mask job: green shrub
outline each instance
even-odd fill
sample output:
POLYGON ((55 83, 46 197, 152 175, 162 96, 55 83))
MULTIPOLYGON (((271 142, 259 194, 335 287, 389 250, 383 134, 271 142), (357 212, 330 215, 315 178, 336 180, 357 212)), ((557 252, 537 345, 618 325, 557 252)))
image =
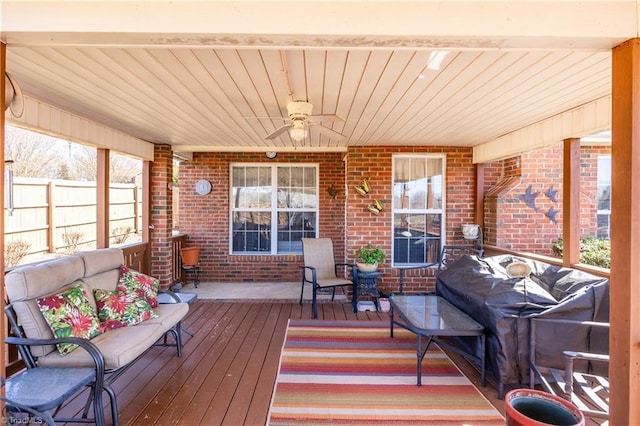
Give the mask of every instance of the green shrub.
MULTIPOLYGON (((605 268, 610 268, 610 240, 606 239, 591 237, 586 237, 580 239, 580 262, 589 265, 605 268)), ((558 238, 552 245, 552 250, 557 257, 562 257, 563 251, 563 238, 558 238)))

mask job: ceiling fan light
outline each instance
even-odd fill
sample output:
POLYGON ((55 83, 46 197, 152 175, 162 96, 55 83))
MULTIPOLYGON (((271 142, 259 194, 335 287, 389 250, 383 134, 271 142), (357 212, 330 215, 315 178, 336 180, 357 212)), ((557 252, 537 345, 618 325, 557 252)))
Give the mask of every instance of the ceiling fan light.
POLYGON ((300 128, 292 127, 289 132, 292 139, 297 142, 301 142, 302 141, 306 138, 307 134, 307 129, 303 128, 300 128))

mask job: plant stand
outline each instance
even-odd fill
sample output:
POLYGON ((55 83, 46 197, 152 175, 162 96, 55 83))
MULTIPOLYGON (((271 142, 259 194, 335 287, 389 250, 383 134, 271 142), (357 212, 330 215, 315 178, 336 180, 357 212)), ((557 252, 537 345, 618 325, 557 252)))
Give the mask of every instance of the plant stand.
POLYGON ((353 289, 352 300, 353 312, 357 313, 358 298, 359 296, 366 295, 374 296, 376 299, 376 307, 378 304, 378 300, 380 296, 377 280, 382 277, 382 273, 377 271, 367 272, 360 271, 356 268, 353 268, 353 280, 354 284, 353 289))

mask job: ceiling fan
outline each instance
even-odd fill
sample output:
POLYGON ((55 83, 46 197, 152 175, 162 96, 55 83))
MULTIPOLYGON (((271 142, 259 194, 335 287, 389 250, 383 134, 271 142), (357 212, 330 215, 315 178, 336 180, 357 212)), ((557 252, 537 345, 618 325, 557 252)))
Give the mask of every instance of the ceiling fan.
MULTIPOLYGON (((287 104, 287 109, 289 118, 284 120, 291 122, 284 125, 274 131, 265 137, 265 139, 273 139, 279 136, 283 133, 288 130, 291 137, 294 141, 299 142, 303 141, 307 136, 309 131, 309 127, 313 126, 322 134, 331 138, 337 139, 342 141, 346 138, 343 134, 322 125, 320 121, 328 121, 339 122, 344 120, 336 115, 330 114, 312 115, 313 105, 305 101, 292 101, 287 104)), ((268 117, 272 119, 284 119, 280 117, 268 117)))

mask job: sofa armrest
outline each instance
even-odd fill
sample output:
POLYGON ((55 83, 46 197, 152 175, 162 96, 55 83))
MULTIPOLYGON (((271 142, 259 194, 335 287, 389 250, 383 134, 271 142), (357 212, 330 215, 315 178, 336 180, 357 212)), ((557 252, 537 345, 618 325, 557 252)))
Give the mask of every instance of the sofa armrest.
MULTIPOLYGON (((96 374, 96 385, 98 388, 102 388, 104 380, 105 368, 105 362, 104 357, 96 345, 95 345, 87 339, 75 337, 71 337, 51 339, 35 339, 16 337, 7 337, 4 341, 8 344, 12 344, 23 348, 33 346, 37 346, 54 345, 62 343, 69 343, 78 345, 81 348, 88 352, 95 364, 96 374)), ((32 368, 36 365, 26 366, 32 368)))

